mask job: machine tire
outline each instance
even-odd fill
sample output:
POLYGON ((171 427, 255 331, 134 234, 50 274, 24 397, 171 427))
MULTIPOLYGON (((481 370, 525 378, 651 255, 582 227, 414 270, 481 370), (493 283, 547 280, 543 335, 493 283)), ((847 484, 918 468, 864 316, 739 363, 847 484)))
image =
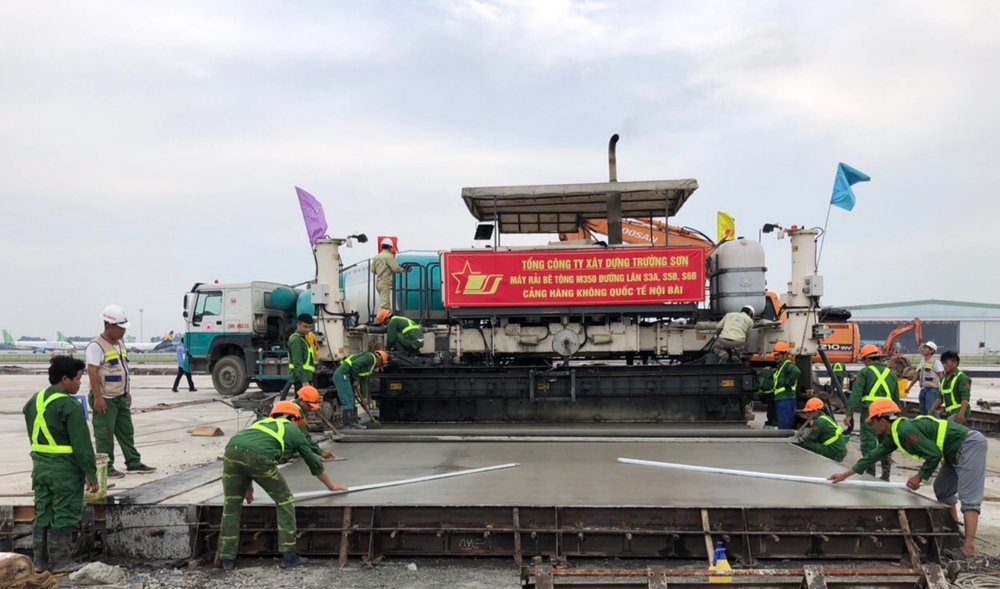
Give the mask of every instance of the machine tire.
POLYGON ((215 365, 212 371, 212 380, 214 388, 224 397, 229 397, 245 393, 250 383, 245 364, 242 358, 235 356, 227 356, 220 359, 215 365))
POLYGON ((263 392, 268 393, 273 393, 280 392, 285 386, 286 382, 284 381, 266 380, 268 381, 257 381, 256 384, 259 389, 263 392))

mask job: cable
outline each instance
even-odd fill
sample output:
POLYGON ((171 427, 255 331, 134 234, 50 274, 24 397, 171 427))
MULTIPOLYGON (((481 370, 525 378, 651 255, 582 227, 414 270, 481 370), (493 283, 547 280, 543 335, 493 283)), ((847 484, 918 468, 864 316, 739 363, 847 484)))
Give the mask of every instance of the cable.
POLYGON ((989 589, 1000 588, 1000 576, 980 573, 968 573, 964 574, 960 574, 955 581, 950 586, 965 589, 989 589))

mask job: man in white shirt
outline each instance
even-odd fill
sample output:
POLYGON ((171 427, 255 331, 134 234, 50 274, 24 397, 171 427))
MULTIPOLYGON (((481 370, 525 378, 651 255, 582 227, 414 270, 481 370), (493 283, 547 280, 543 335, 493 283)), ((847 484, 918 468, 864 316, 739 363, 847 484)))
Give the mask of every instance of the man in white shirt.
POLYGON ((727 361, 741 361, 740 355, 744 352, 747 339, 750 331, 753 327, 755 311, 752 306, 746 305, 738 312, 727 313, 717 327, 717 336, 711 350, 718 356, 720 362, 727 361))
POLYGON ((941 379, 944 373, 944 367, 940 360, 934 358, 938 346, 931 340, 923 344, 921 349, 923 357, 918 366, 918 378, 910 382, 907 394, 919 380, 920 385, 919 402, 919 414, 924 415, 929 415, 939 396, 941 379))

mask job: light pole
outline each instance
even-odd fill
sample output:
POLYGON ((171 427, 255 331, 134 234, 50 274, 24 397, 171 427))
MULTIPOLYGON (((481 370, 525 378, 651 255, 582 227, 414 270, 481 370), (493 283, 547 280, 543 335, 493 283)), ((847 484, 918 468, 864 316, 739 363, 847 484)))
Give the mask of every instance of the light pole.
POLYGON ((141 308, 139 309, 140 317, 140 343, 144 342, 143 325, 143 309, 141 308))

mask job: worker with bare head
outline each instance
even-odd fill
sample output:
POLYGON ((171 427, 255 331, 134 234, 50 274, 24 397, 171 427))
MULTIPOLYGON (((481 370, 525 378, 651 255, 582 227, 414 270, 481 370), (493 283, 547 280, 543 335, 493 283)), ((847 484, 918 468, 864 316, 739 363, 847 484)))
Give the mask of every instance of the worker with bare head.
POLYGON ((391 310, 392 306, 393 275, 405 271, 397 262, 393 254, 394 244, 391 238, 384 238, 381 242, 381 252, 371 260, 371 272, 376 276, 376 290, 380 300, 380 309, 391 310))
POLYGON ((306 312, 297 316, 296 321, 296 330, 288 337, 289 379, 281 392, 280 400, 285 400, 289 392, 293 387, 296 392, 306 385, 312 383, 315 370, 315 350, 306 338, 311 332, 314 321, 314 317, 306 312))
POLYGON ((871 403, 866 421, 878 437, 878 445, 855 464, 852 469, 832 476, 828 479, 836 483, 873 468, 875 463, 888 458, 897 448, 915 460, 924 459, 923 467, 906 482, 910 489, 917 490, 922 482, 930 479, 938 465, 943 462, 933 485, 935 496, 939 502, 950 506, 956 522, 963 523, 958 517, 957 503, 961 500, 961 510, 963 514, 965 538, 960 550, 950 551, 949 556, 954 559, 964 559, 975 554, 975 540, 985 487, 986 463, 988 442, 982 434, 957 423, 922 415, 913 420, 901 417, 898 405, 894 400, 881 398, 871 403))
POLYGON ((114 443, 116 439, 122 451, 127 471, 131 473, 148 473, 157 470, 144 464, 134 442, 134 429, 130 411, 132 400, 127 350, 122 340, 130 323, 124 310, 119 305, 109 305, 103 311, 101 317, 104 327, 103 332, 88 344, 85 354, 90 387, 89 402, 94 411, 93 426, 96 452, 108 454, 108 477, 115 478, 125 477, 124 473, 114 468, 114 443))
POLYGON ((716 330, 717 335, 711 350, 719 357, 719 362, 742 362, 742 355, 745 351, 746 342, 750 331, 754 325, 755 310, 750 304, 742 307, 741 311, 727 313, 719 323, 716 330))
POLYGON ((942 362, 934 358, 938 348, 934 341, 927 341, 921 346, 922 358, 918 367, 918 378, 910 382, 907 390, 907 394, 919 380, 920 385, 919 400, 919 414, 928 415, 936 404, 939 397, 940 381, 944 374, 944 368, 942 362))
MULTIPOLYGON (((897 377, 882 362, 882 350, 877 346, 868 344, 860 350, 861 362, 866 366, 859 371, 854 381, 845 412, 844 424, 849 427, 853 422, 853 414, 860 409, 862 421, 860 435, 861 452, 866 456, 873 454, 878 443, 876 434, 868 418, 868 410, 872 403, 880 399, 888 399, 899 403, 899 390, 897 377)), ((889 481, 891 466, 891 458, 887 454, 882 458, 880 478, 889 481)), ((866 472, 874 477, 875 473, 874 462, 866 472)))
POLYGON ((962 424, 966 422, 971 401, 971 389, 972 383, 971 378, 959 370, 960 357, 956 352, 948 351, 941 355, 941 361, 945 372, 941 380, 940 395, 931 409, 930 414, 936 417, 943 408, 945 417, 949 420, 962 424))

